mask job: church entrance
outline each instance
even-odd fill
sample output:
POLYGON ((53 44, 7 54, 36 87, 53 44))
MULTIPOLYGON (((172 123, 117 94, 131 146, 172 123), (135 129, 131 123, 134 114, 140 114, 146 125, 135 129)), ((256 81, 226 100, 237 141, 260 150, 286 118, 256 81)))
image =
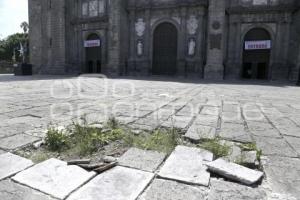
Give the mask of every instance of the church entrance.
POLYGON ((86 49, 86 62, 85 73, 101 73, 102 69, 101 68, 101 42, 100 37, 96 34, 90 34, 84 44, 86 49))
POLYGON ((260 28, 255 28, 251 30, 245 35, 244 41, 243 60, 242 78, 249 79, 268 79, 269 68, 270 60, 271 49, 272 43, 271 38, 269 32, 264 29, 260 28))
POLYGON ((177 29, 173 24, 169 23, 162 23, 155 29, 153 39, 153 62, 152 73, 155 75, 172 75, 176 74, 177 55, 177 51, 178 35, 177 29))

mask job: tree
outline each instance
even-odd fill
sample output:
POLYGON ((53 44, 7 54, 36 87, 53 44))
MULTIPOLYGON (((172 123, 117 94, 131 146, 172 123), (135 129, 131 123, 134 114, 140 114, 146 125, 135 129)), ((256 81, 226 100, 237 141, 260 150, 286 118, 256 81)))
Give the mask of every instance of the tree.
POLYGON ((29 28, 29 24, 28 23, 24 21, 25 22, 22 22, 20 26, 23 30, 24 33, 26 34, 28 32, 29 28))
MULTIPOLYGON (((27 39, 27 34, 21 33, 17 33, 7 37, 6 39, 0 40, 0 60, 11 61, 15 50, 16 56, 18 58, 19 58, 19 51, 16 51, 20 49, 20 41, 23 45, 26 41, 28 44, 27 39)), ((20 59, 17 59, 17 61, 21 61, 20 59)))

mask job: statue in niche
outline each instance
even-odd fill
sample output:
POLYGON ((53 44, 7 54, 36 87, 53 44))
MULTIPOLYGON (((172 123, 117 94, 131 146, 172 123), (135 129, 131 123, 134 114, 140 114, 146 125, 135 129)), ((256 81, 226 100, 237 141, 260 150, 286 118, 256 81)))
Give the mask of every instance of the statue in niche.
POLYGON ((194 56, 195 54, 196 43, 194 39, 192 37, 189 41, 188 46, 188 55, 190 56, 194 56))
POLYGON ((138 56, 142 56, 143 54, 143 44, 141 40, 140 39, 137 43, 137 54, 138 56))

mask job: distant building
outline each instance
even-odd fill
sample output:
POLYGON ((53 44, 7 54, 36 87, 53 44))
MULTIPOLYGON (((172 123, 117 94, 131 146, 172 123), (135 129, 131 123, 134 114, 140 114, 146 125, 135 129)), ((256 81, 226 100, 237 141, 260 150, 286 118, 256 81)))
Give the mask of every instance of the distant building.
POLYGON ((300 57, 300 0, 29 0, 30 42, 30 58, 35 73, 56 74, 103 73, 109 75, 134 75, 138 76, 159 75, 164 75, 194 77, 209 79, 235 79, 246 78, 251 79, 296 80, 298 76, 300 57))

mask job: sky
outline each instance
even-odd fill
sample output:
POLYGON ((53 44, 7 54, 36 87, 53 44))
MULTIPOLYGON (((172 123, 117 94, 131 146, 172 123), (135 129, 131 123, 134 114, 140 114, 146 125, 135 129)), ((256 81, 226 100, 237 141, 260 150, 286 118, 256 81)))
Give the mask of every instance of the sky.
POLYGON ((0 39, 2 39, 10 35, 18 32, 22 32, 22 28, 21 30, 20 25, 23 21, 28 21, 28 0, 0 0, 0 39))

